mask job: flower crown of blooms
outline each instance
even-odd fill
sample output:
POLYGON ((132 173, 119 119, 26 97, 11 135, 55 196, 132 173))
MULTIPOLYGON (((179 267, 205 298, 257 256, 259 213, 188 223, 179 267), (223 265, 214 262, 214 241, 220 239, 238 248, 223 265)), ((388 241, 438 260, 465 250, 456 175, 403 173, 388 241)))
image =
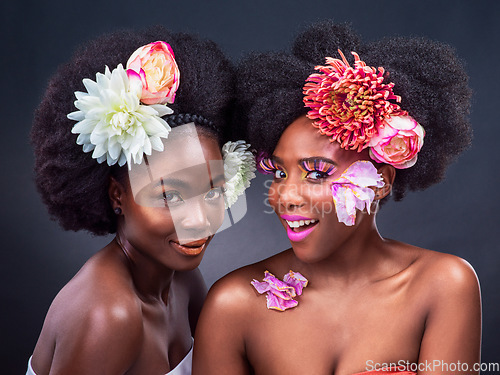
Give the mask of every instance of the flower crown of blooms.
POLYGON ((174 112, 166 104, 173 104, 179 84, 180 73, 170 45, 160 40, 138 48, 129 59, 125 70, 121 64, 111 71, 106 65, 104 74, 96 73, 96 81, 86 78, 82 80, 87 92, 75 92, 76 100, 74 104, 78 110, 67 115, 69 119, 77 121, 71 132, 78 135, 76 143, 83 146, 83 152, 93 151, 92 157, 100 163, 106 161, 109 166, 117 163, 122 167, 126 162, 131 169, 131 162, 141 165, 144 155, 151 155, 152 150, 163 151, 164 147, 161 138, 167 138, 172 128, 161 117, 174 112))
POLYGON ((377 162, 387 163, 399 169, 412 167, 416 162, 418 153, 422 146, 425 133, 423 127, 418 123, 396 104, 388 100, 393 100, 399 103, 402 97, 393 94, 394 83, 384 83, 384 79, 387 75, 382 67, 376 68, 367 66, 359 57, 358 53, 352 52, 355 60, 354 67, 350 66, 342 52, 338 50, 343 60, 326 57, 327 65, 314 67, 321 73, 313 73, 306 80, 303 91, 305 105, 310 108, 307 114, 308 119, 314 120, 314 125, 324 135, 331 136, 332 140, 339 142, 342 148, 359 152, 365 148, 370 147, 370 157, 377 162))
POLYGON ((237 200, 237 199, 250 185, 250 181, 257 176, 255 175, 256 167, 256 162, 254 156, 250 150, 250 145, 241 140, 234 142, 228 142, 223 145, 222 150, 225 180, 225 204, 226 208, 230 208, 237 200))

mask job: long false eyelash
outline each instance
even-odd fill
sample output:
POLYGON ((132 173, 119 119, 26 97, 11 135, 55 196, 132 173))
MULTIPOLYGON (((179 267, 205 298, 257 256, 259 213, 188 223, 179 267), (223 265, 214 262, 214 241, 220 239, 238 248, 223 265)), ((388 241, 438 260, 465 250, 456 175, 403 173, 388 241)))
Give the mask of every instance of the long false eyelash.
POLYGON ((322 160, 318 159, 316 160, 306 160, 301 163, 302 168, 307 172, 317 171, 320 172, 324 173, 328 176, 332 175, 333 174, 335 170, 335 166, 322 160))
POLYGON ((278 169, 276 165, 272 159, 268 158, 264 158, 260 160, 259 164, 260 170, 261 168, 262 173, 267 174, 271 174, 278 169))

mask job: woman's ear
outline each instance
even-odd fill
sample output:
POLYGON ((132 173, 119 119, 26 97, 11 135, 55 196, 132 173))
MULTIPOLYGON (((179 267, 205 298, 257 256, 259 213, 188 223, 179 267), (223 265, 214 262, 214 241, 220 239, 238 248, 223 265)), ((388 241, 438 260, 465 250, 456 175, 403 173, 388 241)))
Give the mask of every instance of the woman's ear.
POLYGON ((122 213, 122 198, 125 192, 125 190, 122 184, 118 182, 112 175, 109 179, 108 194, 112 208, 117 215, 122 213))
POLYGON ((390 194, 394 181, 396 174, 396 169, 392 165, 386 164, 382 164, 378 169, 378 173, 382 175, 384 186, 380 188, 375 188, 375 196, 374 200, 380 200, 384 198, 390 194))

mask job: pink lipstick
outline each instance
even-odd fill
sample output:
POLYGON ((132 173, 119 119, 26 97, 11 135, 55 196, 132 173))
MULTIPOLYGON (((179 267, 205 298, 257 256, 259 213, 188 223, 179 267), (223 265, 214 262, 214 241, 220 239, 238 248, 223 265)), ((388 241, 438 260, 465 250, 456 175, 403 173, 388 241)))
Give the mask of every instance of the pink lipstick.
POLYGON ((297 215, 281 215, 282 219, 287 222, 286 228, 289 239, 293 242, 298 242, 304 240, 316 227, 318 220, 309 218, 303 216, 297 215))
POLYGON ((287 225, 287 234, 291 242, 298 242, 303 240, 316 228, 316 224, 314 224, 314 225, 302 231, 298 232, 292 231, 294 230, 287 225))

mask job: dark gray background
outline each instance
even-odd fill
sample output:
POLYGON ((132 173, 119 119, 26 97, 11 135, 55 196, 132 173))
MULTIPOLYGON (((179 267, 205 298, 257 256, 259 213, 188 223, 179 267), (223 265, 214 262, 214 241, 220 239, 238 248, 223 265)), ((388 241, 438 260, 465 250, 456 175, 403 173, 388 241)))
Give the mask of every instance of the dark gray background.
MULTIPOLYGON (((1 309, 0 329, 1 349, 0 374, 24 373, 26 364, 34 346, 50 303, 58 291, 75 273, 89 256, 111 239, 93 237, 85 233, 66 233, 49 219, 32 182, 33 156, 27 139, 33 111, 39 101, 49 77, 60 63, 65 62, 79 43, 116 28, 162 24, 176 31, 195 32, 217 41, 232 59, 236 60, 245 52, 288 48, 296 32, 310 22, 326 18, 351 22, 367 41, 389 35, 409 35, 424 36, 450 43, 465 60, 475 94, 471 118, 475 134, 474 145, 448 171, 446 181, 423 192, 411 194, 402 202, 386 204, 378 217, 381 235, 435 250, 455 254, 468 260, 476 270, 482 286, 484 326, 483 331, 483 362, 499 362, 500 310, 498 271, 500 267, 500 256, 497 241, 500 205, 497 188, 500 157, 497 151, 499 139, 499 71, 500 1, 271 1, 128 1, 116 1, 111 5, 103 1, 54 1, 33 3, 5 1, 1 4, 1 107, 0 158, 2 165, 1 204, 1 241, 2 257, 0 261, 1 309)), ((209 285, 232 269, 256 261, 288 247, 289 243, 275 216, 264 212, 265 179, 259 176, 248 192, 249 210, 244 219, 215 238, 205 256, 201 269, 209 285)))

